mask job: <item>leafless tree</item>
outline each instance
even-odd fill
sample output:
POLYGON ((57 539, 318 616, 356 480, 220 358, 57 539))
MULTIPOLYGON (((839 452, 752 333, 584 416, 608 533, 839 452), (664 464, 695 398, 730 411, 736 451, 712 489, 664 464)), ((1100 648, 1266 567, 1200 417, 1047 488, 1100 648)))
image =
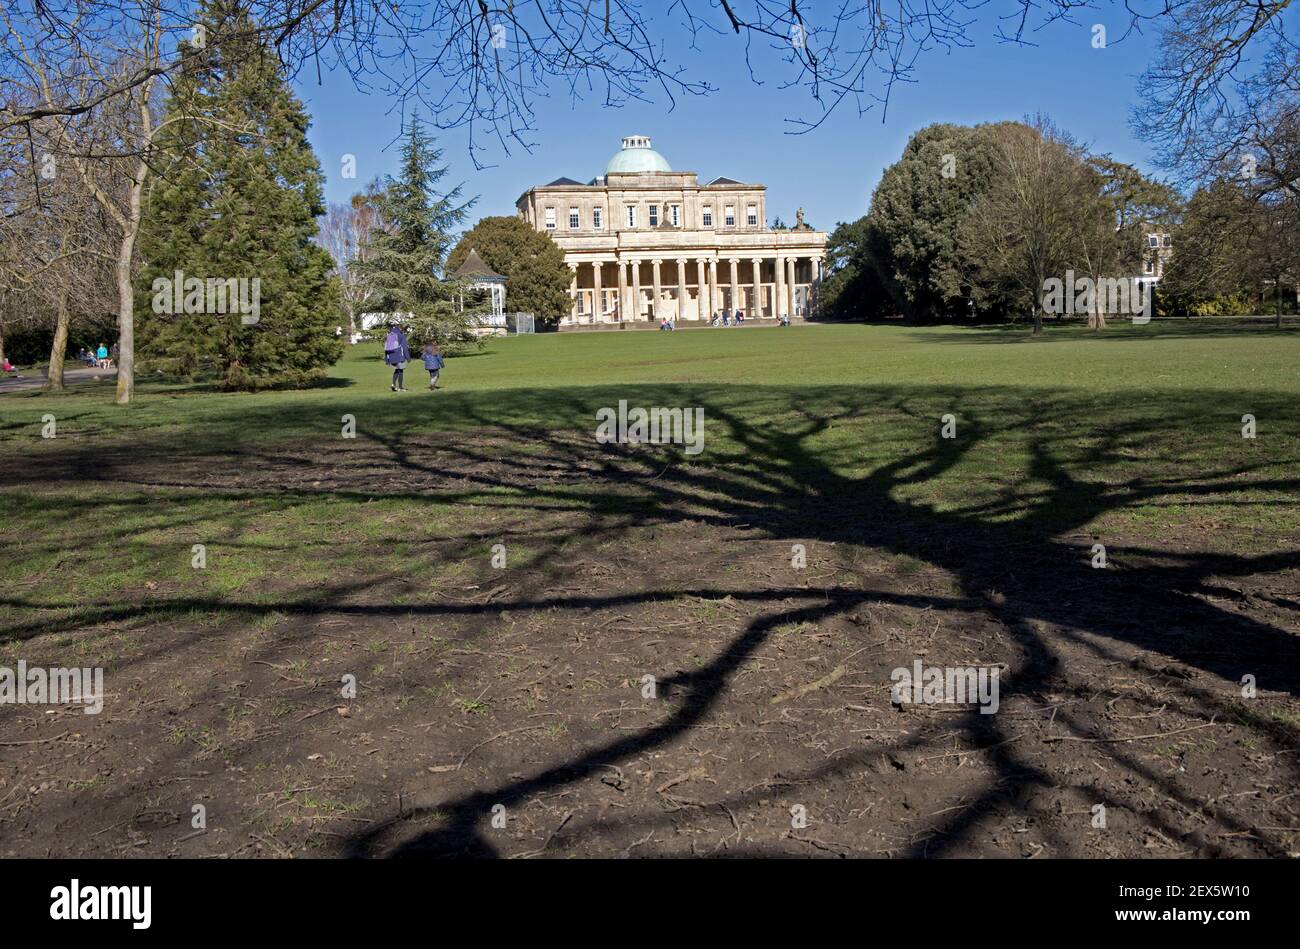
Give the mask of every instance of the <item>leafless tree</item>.
MULTIPOLYGON (((862 113, 878 106, 884 111, 896 83, 915 81, 925 55, 973 45, 970 28, 980 8, 997 13, 997 40, 1029 43, 1038 29, 1095 5, 1091 0, 995 0, 994 7, 972 0, 838 0, 817 4, 804 0, 470 0, 246 0, 257 29, 277 50, 290 72, 309 78, 339 67, 347 71, 360 88, 378 93, 402 106, 419 104, 436 127, 480 130, 506 147, 529 144, 536 98, 557 86, 573 98, 618 105, 657 92, 668 97, 711 91, 707 81, 693 77, 690 51, 709 36, 733 37, 754 78, 807 90, 812 103, 807 115, 792 118, 792 132, 814 127, 847 100, 862 113)), ((19 37, 59 47, 70 61, 112 61, 121 52, 116 38, 128 20, 143 21, 138 10, 120 0, 13 0, 11 22, 18 27, 0 47, 0 81, 22 77, 22 60, 10 57, 19 37)), ((0 111, 0 128, 50 115, 80 115, 185 65, 176 41, 194 29, 195 0, 154 0, 149 5, 166 42, 158 58, 141 62, 104 85, 30 108, 0 111)), ((1236 0, 1127 0, 1120 8, 1128 29, 1158 17, 1193 15, 1200 4, 1261 12, 1264 23, 1286 0, 1263 6, 1236 0)), ((205 38, 209 49, 235 38, 218 30, 205 38)), ((1210 82, 1231 64, 1221 60, 1208 70, 1210 82)))
POLYGON ((1009 123, 999 129, 995 171, 990 187, 975 202, 961 226, 959 238, 975 284, 1011 286, 1032 310, 1035 336, 1042 333, 1043 295, 1048 278, 1064 279, 1067 270, 1078 268, 1086 274, 1112 248, 1098 236, 1114 223, 1101 194, 1100 176, 1086 164, 1083 149, 1042 115, 1027 124, 1009 123))
POLYGON ((1161 19, 1159 53, 1140 81, 1143 102, 1133 118, 1144 135, 1157 144, 1163 164, 1188 184, 1206 184, 1224 175, 1241 177, 1260 198, 1284 192, 1300 197, 1300 48, 1297 44, 1300 14, 1290 0, 1183 0, 1171 4, 1172 14, 1161 19))
POLYGON ((379 212, 375 201, 380 189, 380 182, 376 179, 346 204, 331 203, 326 214, 320 221, 317 240, 333 257, 341 285, 343 307, 348 319, 349 339, 357 330, 356 318, 363 310, 371 293, 352 263, 363 258, 372 233, 379 225, 379 212))

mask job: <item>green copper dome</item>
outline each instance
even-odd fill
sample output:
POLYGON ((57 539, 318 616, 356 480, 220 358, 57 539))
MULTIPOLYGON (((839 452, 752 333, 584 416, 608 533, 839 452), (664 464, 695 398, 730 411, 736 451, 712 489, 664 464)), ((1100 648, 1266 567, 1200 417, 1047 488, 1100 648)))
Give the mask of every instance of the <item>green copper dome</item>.
POLYGON ((628 136, 623 139, 622 149, 611 158, 606 167, 606 174, 615 173, 646 173, 671 172, 671 168, 665 158, 659 153, 651 148, 651 142, 648 136, 628 136))

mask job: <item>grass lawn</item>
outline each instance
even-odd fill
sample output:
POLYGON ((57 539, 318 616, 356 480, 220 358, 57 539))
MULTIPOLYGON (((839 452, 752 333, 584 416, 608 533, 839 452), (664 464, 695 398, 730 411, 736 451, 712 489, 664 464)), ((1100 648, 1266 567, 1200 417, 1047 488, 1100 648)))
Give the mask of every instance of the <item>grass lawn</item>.
POLYGON ((435 393, 414 365, 396 394, 373 347, 353 348, 319 389, 242 395, 142 380, 134 406, 113 406, 110 383, 0 396, 0 664, 103 665, 111 698, 96 719, 0 705, 0 741, 41 739, 0 769, 0 855, 34 852, 26 829, 64 819, 61 854, 623 853, 774 852, 935 855, 1278 855, 1296 850, 1297 804, 1266 792, 1205 812, 1197 800, 1295 781, 1300 730, 1300 335, 1263 326, 1171 322, 1089 331, 1051 326, 1040 340, 1019 329, 829 326, 549 335, 493 340, 482 352, 450 359, 435 393), (1004 666, 1000 714, 900 712, 889 703, 889 671, 914 661, 1004 666), (595 444, 596 411, 618 405, 704 408, 705 447, 595 444), (185 814, 204 795, 223 801, 229 822, 195 841, 132 821, 139 810, 185 814), (1103 798, 1124 833, 1095 834, 1075 812, 1103 798), (1170 732, 1170 739, 1117 746, 1059 739, 1170 732), (821 829, 789 832, 790 801, 817 808, 821 829), (513 811, 505 830, 483 823, 494 802, 513 811), (338 698, 341 676, 358 678, 358 696, 338 698), (1258 697, 1242 698, 1241 676, 1256 676, 1258 697), (87 839, 118 815, 126 829, 87 839), (656 676, 654 701, 643 699, 643 675, 656 676), (44 416, 55 417, 56 438, 41 438, 44 416))

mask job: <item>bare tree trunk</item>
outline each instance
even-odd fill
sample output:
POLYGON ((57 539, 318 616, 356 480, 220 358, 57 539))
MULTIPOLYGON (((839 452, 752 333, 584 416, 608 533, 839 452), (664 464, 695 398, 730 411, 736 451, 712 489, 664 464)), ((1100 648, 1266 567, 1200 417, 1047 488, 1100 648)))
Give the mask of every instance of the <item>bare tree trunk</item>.
POLYGON ((140 224, 142 196, 148 165, 141 161, 131 184, 128 212, 115 268, 118 297, 118 324, 119 328, 116 403, 122 405, 130 404, 134 394, 134 302, 132 282, 132 263, 134 247, 140 224))
POLYGON ((70 312, 66 293, 61 293, 58 299, 56 325, 50 356, 47 379, 43 387, 46 391, 64 391, 64 365, 70 319, 70 312))
POLYGON ((1042 322, 1042 310, 1040 306, 1035 304, 1033 311, 1033 327, 1032 336, 1041 336, 1043 331, 1042 322))
POLYGON ((4 333, 0 332, 0 364, 4 361, 5 357, 4 346, 4 339, 3 334, 4 333))

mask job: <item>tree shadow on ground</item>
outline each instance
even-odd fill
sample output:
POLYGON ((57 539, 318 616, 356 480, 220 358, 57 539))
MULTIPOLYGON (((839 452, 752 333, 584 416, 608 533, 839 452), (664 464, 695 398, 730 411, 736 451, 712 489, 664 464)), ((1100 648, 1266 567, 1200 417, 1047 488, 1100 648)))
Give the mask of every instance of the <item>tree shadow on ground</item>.
MULTIPOLYGON (((429 445, 394 403, 362 403, 359 446, 330 450, 364 453, 366 465, 334 472, 324 494, 335 499, 396 498, 412 505, 506 503, 513 511, 564 512, 579 519, 582 535, 606 544, 640 527, 671 524, 750 531, 756 540, 843 545, 872 553, 913 558, 955 577, 955 594, 900 596, 876 588, 812 587, 799 594, 821 602, 789 604, 792 590, 779 587, 752 595, 771 605, 706 662, 662 680, 672 711, 658 723, 589 747, 568 760, 418 809, 400 810, 344 842, 346 856, 497 855, 480 826, 492 805, 511 806, 672 742, 699 726, 774 630, 793 623, 819 623, 874 602, 980 613, 995 618, 1014 640, 1020 658, 1003 682, 1002 697, 1046 695, 1069 681, 1058 654, 1064 640, 1115 663, 1122 648, 1137 648, 1232 684, 1254 673, 1273 691, 1300 696, 1300 660, 1294 628, 1244 615, 1221 601, 1225 582, 1300 569, 1300 545, 1252 554, 1138 546, 1142 520, 1110 547, 1111 568, 1092 569, 1093 525, 1148 511, 1207 503, 1217 510, 1247 510, 1263 498, 1291 510, 1300 487, 1295 442, 1243 446, 1232 405, 1247 404, 1261 417, 1287 419, 1285 399, 1260 393, 1216 394, 1214 406, 1196 395, 1156 393, 1119 410, 1104 397, 991 388, 625 386, 462 394, 438 404, 443 435, 429 445), (704 408, 707 449, 697 457, 676 446, 596 445, 594 411, 624 399, 633 405, 704 408), (942 416, 957 416, 957 437, 941 438, 942 416), (376 467, 386 472, 382 488, 371 482, 376 467)), ((237 479, 212 470, 220 441, 99 451, 93 480, 134 488, 206 490, 288 506, 320 498, 303 482, 321 476, 322 454, 289 459, 283 450, 235 437, 226 449, 237 462, 237 479)), ((153 609, 215 609, 240 612, 448 615, 490 610, 580 609, 651 603, 662 591, 638 589, 618 598, 543 593, 490 604, 417 606, 343 602, 394 578, 364 575, 271 605, 186 597, 154 604, 90 602, 93 622, 138 618, 153 609)), ((996 772, 982 796, 908 853, 934 857, 961 848, 993 801, 1016 803, 1055 780, 1020 753, 998 717, 970 713, 948 724, 990 755, 996 772)), ((84 615, 72 621, 38 617, 0 629, 2 638, 26 638, 87 622, 84 615)), ((816 781, 880 752, 872 743, 840 754, 802 778, 816 781)), ((1181 791, 1118 749, 1115 759, 1135 777, 1177 800, 1181 791)), ((278 430, 297 438, 323 425, 307 407, 290 407, 278 430)), ((71 484, 86 478, 85 459, 72 452, 54 460, 46 475, 71 484)), ((1182 697, 1213 714, 1241 716, 1219 698, 1189 683, 1179 687, 1182 697)), ((1294 727, 1245 722, 1288 748, 1300 747, 1294 727)), ((1090 741, 1101 738, 1065 712, 1053 719, 1065 735, 1090 741)), ((0 606, 47 610, 60 605, 6 595, 0 606)), ((20 465, 0 473, 0 485, 13 487, 32 475, 20 465)), ((454 554, 478 548, 483 536, 458 538, 454 554)), ((224 419, 223 432, 247 431, 248 419, 224 419)), ((558 550, 571 536, 545 539, 542 555, 558 550)), ((1284 844, 1265 836, 1268 852, 1285 853, 1284 844)), ((1294 617, 1295 603, 1282 596, 1277 605, 1294 617)))

